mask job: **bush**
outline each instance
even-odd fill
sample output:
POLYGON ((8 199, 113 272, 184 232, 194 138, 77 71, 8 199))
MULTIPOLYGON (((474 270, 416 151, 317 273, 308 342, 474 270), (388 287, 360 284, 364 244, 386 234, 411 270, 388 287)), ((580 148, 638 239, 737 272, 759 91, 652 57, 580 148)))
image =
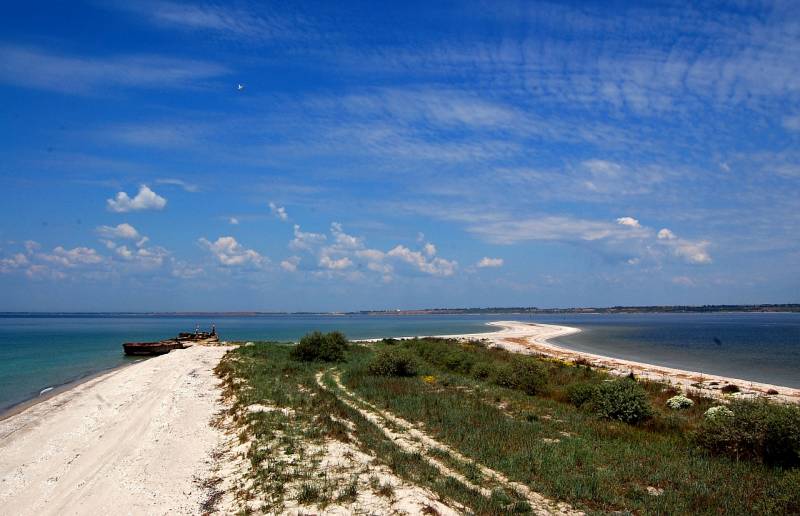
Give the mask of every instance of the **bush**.
POLYGON ((730 416, 718 409, 715 416, 709 418, 709 412, 715 408, 709 409, 706 417, 695 436, 697 443, 713 453, 722 454, 738 459, 756 460, 767 464, 788 467, 800 466, 800 407, 792 405, 782 405, 761 401, 738 400, 730 404, 730 416))
POLYGON ((569 401, 571 403, 577 407, 581 407, 592 399, 598 387, 594 384, 582 383, 571 384, 567 389, 566 394, 569 401))
POLYGON ((376 376, 397 377, 409 377, 417 375, 417 365, 415 360, 411 354, 404 350, 392 349, 385 349, 378 352, 369 364, 368 369, 369 373, 376 376))
POLYGON ((489 378, 492 374, 493 369, 490 364, 484 362, 480 362, 473 367, 472 373, 475 378, 481 380, 485 380, 489 378))
POLYGON ((290 356, 293 360, 310 362, 311 361, 337 362, 344 360, 347 347, 347 339, 341 332, 331 332, 326 334, 316 331, 305 335, 295 347, 290 351, 290 356))
POLYGON ((601 383, 595 390, 590 400, 589 405, 593 412, 603 418, 617 420, 632 424, 651 418, 653 411, 645 390, 636 382, 626 378, 601 383))
POLYGON ((525 357, 518 357, 510 364, 497 367, 494 374, 494 383, 497 385, 522 391, 529 395, 533 395, 541 391, 545 385, 546 381, 546 372, 543 366, 535 360, 525 357))
POLYGON ((737 385, 733 384, 727 384, 721 388, 721 392, 727 394, 737 393, 740 392, 740 388, 737 385))
POLYGON ((677 395, 670 398, 666 401, 666 405, 670 408, 674 410, 678 410, 690 408, 694 405, 694 401, 687 397, 683 395, 677 395))

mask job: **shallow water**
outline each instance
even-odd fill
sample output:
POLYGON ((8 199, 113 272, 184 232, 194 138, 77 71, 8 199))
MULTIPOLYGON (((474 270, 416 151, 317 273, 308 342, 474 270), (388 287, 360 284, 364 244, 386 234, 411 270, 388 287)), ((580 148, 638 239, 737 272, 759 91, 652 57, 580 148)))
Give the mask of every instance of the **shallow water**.
POLYGON ((191 331, 197 323, 204 329, 216 322, 222 340, 295 340, 310 330, 343 331, 349 338, 469 333, 492 331, 485 322, 509 319, 576 326, 582 329, 581 333, 559 339, 559 343, 575 349, 650 363, 795 387, 800 387, 800 314, 652 314, 523 316, 519 315, 431 315, 405 316, 263 315, 246 317, 145 315, 47 315, 29 316, 0 314, 0 411, 37 396, 42 390, 67 383, 138 359, 127 358, 122 354, 121 342, 156 340, 172 336, 181 331, 191 331))

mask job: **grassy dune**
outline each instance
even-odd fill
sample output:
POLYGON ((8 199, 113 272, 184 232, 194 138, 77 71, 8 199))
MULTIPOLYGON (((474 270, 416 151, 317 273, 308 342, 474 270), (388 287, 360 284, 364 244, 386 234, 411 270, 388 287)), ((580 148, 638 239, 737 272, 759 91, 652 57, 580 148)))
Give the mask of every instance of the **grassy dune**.
POLYGON ((696 445, 693 438, 711 401, 697 398, 692 409, 677 411, 666 408, 665 400, 676 393, 662 384, 641 383, 654 410, 652 416, 635 425, 601 418, 568 402, 576 385, 598 386, 609 380, 603 373, 583 366, 530 358, 531 380, 526 383, 518 365, 522 357, 474 343, 424 339, 400 342, 386 341, 368 346, 349 346, 343 361, 329 363, 291 360, 289 346, 262 342, 230 352, 217 371, 225 379, 242 443, 248 446, 248 482, 244 482, 241 497, 260 500, 262 510, 278 510, 290 502, 320 508, 346 504, 365 489, 380 497, 381 486, 363 479, 372 467, 383 465, 404 481, 430 489, 443 504, 485 515, 536 510, 535 502, 513 486, 515 481, 554 501, 561 501, 586 512, 780 514, 800 512, 800 471, 712 455, 696 445), (328 440, 345 442, 372 457, 373 462, 346 477, 332 478, 315 462, 310 445, 328 440), (412 366, 408 376, 378 376, 370 365, 381 351, 402 355, 412 366), (409 431, 394 416, 411 423, 434 443, 411 453, 380 428, 399 436, 409 431), (257 404, 292 410, 249 413, 243 408, 257 404), (455 475, 446 475, 436 464, 447 466, 455 475))

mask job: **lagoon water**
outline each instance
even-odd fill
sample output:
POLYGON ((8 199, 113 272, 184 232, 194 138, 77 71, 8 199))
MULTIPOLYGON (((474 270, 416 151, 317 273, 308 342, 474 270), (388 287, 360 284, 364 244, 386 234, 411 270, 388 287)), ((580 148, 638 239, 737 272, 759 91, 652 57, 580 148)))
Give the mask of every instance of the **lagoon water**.
POLYGON ((127 358, 122 353, 121 342, 157 340, 175 335, 178 331, 191 331, 197 323, 205 329, 214 321, 223 340, 295 340, 307 332, 340 330, 350 338, 469 333, 493 331, 484 323, 497 320, 520 320, 580 327, 583 332, 558 340, 560 344, 575 349, 662 365, 800 388, 800 314, 731 313, 727 314, 683 314, 547 315, 405 315, 401 316, 319 315, 199 316, 92 314, 81 315, 31 314, 0 314, 0 412, 40 394, 43 390, 78 380, 92 374, 141 359, 127 358))

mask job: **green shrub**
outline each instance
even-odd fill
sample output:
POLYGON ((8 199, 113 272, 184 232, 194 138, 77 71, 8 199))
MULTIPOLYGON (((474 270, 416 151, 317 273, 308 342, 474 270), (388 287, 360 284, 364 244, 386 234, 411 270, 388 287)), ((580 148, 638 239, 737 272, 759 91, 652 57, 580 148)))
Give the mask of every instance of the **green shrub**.
POLYGON ((378 352, 369 364, 368 369, 369 373, 376 376, 397 377, 409 377, 417 375, 417 366, 416 361, 412 355, 407 351, 393 348, 394 349, 384 349, 378 352))
POLYGON ((592 411, 602 418, 617 420, 632 424, 651 418, 653 411, 645 390, 636 382, 627 378, 623 378, 605 382, 597 386, 592 395, 589 405, 592 411))
POLYGON ((525 357, 519 357, 509 364, 502 365, 495 368, 492 382, 499 386, 523 391, 527 394, 532 395, 542 391, 546 383, 546 372, 543 366, 535 360, 525 357))
POLYGON ((767 464, 788 467, 800 466, 800 407, 792 405, 782 405, 761 401, 738 400, 731 403, 728 408, 733 414, 726 417, 706 417, 695 435, 697 443, 713 453, 722 454, 738 459, 756 460, 767 464))
POLYGON ((490 364, 485 362, 480 362, 473 367, 472 374, 475 378, 481 380, 485 380, 489 378, 492 374, 493 370, 490 364))
POLYGON ((577 407, 581 407, 592 399, 597 389, 597 384, 581 383, 571 384, 567 389, 566 394, 569 401, 571 403, 577 407))
POLYGON ((326 334, 316 331, 305 335, 290 353, 290 357, 294 360, 307 362, 314 361, 335 362, 344 361, 347 347, 347 339, 342 333, 334 331, 326 334))

